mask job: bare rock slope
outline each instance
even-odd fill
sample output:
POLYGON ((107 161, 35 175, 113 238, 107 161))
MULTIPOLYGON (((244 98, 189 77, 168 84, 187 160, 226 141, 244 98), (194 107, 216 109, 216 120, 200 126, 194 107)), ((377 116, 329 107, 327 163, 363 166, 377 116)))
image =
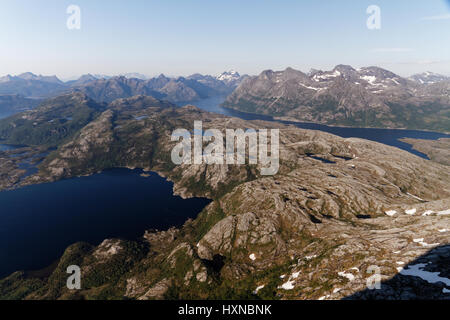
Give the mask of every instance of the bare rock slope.
MULTIPOLYGON (((420 286, 424 272, 412 276, 414 270, 425 269, 440 273, 443 279, 449 279, 448 269, 440 267, 449 256, 441 253, 442 259, 432 258, 423 266, 414 263, 430 251, 450 243, 450 174, 447 167, 415 156, 399 149, 360 139, 345 139, 326 133, 258 121, 247 121, 204 112, 192 106, 181 108, 159 105, 145 97, 116 100, 94 120, 81 129, 71 141, 63 143, 41 163, 39 173, 24 180, 21 184, 45 182, 92 173, 114 166, 139 167, 156 171, 174 182, 174 191, 184 196, 205 196, 214 199, 194 220, 189 220, 182 228, 163 231, 147 231, 140 241, 107 240, 97 247, 86 244, 76 244, 67 249, 56 268, 46 277, 36 278, 24 272, 17 272, 0 281, 0 296, 5 298, 42 299, 107 298, 158 299, 197 298, 330 299, 353 297, 367 288, 367 280, 377 267, 382 281, 401 276, 407 288, 420 286), (280 132, 280 170, 276 176, 260 176, 258 166, 204 165, 172 165, 169 154, 174 144, 169 137, 174 128, 193 129, 193 120, 202 120, 205 128, 278 128, 280 132), (81 266, 84 282, 83 289, 74 293, 65 288, 65 268, 73 263, 81 266)), ((428 283, 430 296, 448 299, 448 282, 428 283)), ((402 298, 387 290, 378 298, 402 298)), ((418 297, 409 291, 403 297, 418 297)))

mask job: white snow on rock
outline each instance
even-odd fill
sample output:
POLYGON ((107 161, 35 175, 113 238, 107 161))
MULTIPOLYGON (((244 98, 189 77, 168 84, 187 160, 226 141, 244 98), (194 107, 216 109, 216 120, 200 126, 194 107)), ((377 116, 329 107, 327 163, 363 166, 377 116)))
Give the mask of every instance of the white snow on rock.
POLYGON ((412 265, 407 268, 409 269, 401 269, 400 274, 407 276, 415 276, 420 278, 432 284, 441 282, 448 286, 450 286, 450 279, 438 276, 441 274, 438 272, 431 272, 423 270, 426 266, 428 264, 418 264, 416 265, 412 265))
POLYGON ((405 213, 408 215, 414 215, 417 211, 417 209, 413 208, 414 209, 405 210, 405 213))
POLYGON ((290 290, 294 289, 294 284, 293 286, 294 281, 288 281, 282 285, 281 285, 280 289, 281 288, 285 290, 290 290))
POLYGON ((446 209, 448 210, 441 211, 436 214, 440 216, 443 215, 450 215, 450 209, 446 209))
POLYGON ((254 255, 253 253, 249 255, 249 258, 253 261, 257 260, 256 259, 255 253, 254 255))
POLYGON ((333 290, 333 294, 335 294, 341 291, 341 288, 337 288, 333 290))
POLYGON ((331 295, 325 295, 327 296, 323 296, 319 298, 317 299, 320 300, 320 301, 328 299, 330 296, 331 295))
POLYGON ((349 281, 353 281, 355 278, 356 277, 352 274, 351 273, 339 272, 338 274, 339 276, 347 278, 349 281))
POLYGON ((308 255, 310 256, 305 256, 306 261, 307 260, 311 260, 317 257, 317 255, 308 255))
POLYGON ((421 245, 425 247, 437 246, 441 244, 439 243, 437 243, 429 244, 425 242, 420 242, 420 246, 421 245))
POLYGON ((424 241, 424 238, 419 238, 417 239, 413 239, 413 242, 417 243, 425 247, 436 246, 440 244, 440 243, 429 244, 424 241))
POLYGON ((299 83, 299 85, 306 88, 311 90, 318 91, 320 88, 313 87, 305 85, 306 84, 299 83))
POLYGON ((438 230, 440 233, 444 233, 449 231, 449 229, 442 229, 438 230))
POLYGON ((443 288, 443 291, 441 292, 446 293, 450 293, 450 290, 446 288, 443 288))
POLYGON ((313 78, 314 81, 327 80, 331 78, 334 78, 339 76, 342 74, 337 70, 332 73, 327 73, 320 75, 314 75, 313 78))
POLYGON ((300 273, 301 272, 296 272, 292 274, 292 278, 295 279, 297 279, 300 273))
POLYGON ((389 210, 391 211, 386 211, 385 214, 392 217, 393 216, 397 214, 397 211, 393 210, 389 210))
POLYGON ((398 261, 397 264, 400 265, 404 265, 405 263, 401 261, 398 261))
POLYGON ((216 77, 216 79, 222 81, 229 82, 240 79, 240 76, 238 72, 233 70, 226 72, 224 72, 216 77))
POLYGON ((422 215, 423 216, 429 216, 435 212, 431 210, 429 210, 425 211, 422 215))
POLYGON ((375 84, 375 83, 377 79, 375 76, 361 76, 360 78, 368 82, 372 85, 375 84))
POLYGON ((256 294, 262 289, 266 286, 264 285, 260 285, 262 286, 258 286, 253 292, 255 294, 256 294))
POLYGON ((287 275, 282 275, 281 274, 280 279, 284 279, 286 276, 287 275))

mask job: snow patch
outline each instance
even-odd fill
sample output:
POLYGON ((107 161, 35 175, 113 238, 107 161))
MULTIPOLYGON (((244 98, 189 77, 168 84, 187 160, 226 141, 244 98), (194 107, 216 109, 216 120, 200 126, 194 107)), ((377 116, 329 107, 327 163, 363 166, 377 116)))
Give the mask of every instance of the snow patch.
POLYGON ((391 211, 386 211, 385 214, 392 217, 393 216, 397 214, 397 211, 393 210, 389 210, 391 211))
POLYGON ((341 291, 341 288, 337 288, 333 290, 333 294, 335 294, 341 291))
POLYGON ((361 76, 360 78, 368 82, 372 85, 374 85, 377 79, 375 76, 361 76))
POLYGON ((293 286, 294 281, 288 281, 282 285, 281 285, 280 289, 281 288, 285 290, 290 290, 294 289, 294 284, 293 286))
POLYGON ((260 285, 262 286, 258 286, 253 292, 253 294, 257 294, 259 291, 265 287, 265 285, 260 285))
POLYGON ((305 85, 301 83, 299 83, 299 85, 308 89, 315 90, 313 91, 318 91, 320 88, 313 87, 305 85))

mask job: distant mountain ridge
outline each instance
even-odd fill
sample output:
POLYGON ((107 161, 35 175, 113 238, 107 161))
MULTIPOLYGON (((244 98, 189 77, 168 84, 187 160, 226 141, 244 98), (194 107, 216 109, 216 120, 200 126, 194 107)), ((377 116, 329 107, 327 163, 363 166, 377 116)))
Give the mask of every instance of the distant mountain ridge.
POLYGON ((0 95, 20 95, 28 97, 40 98, 49 96, 50 92, 53 95, 57 95, 66 89, 66 84, 60 80, 55 76, 48 76, 36 75, 30 72, 28 72, 15 76, 7 75, 0 78, 0 95))
POLYGON ((422 73, 413 75, 414 76, 409 77, 410 80, 423 84, 433 84, 441 82, 450 80, 450 77, 443 75, 427 71, 427 72, 422 73))
POLYGON ((450 81, 445 80, 430 84, 422 83, 401 77, 390 71, 377 67, 368 67, 356 69, 347 65, 339 65, 330 71, 313 70, 307 74, 291 68, 281 71, 265 70, 260 75, 245 79, 224 103, 225 107, 245 112, 263 114, 292 120, 321 123, 325 124, 364 127, 381 127, 423 129, 450 132, 450 81))
POLYGON ((125 98, 137 95, 147 95, 177 103, 188 103, 197 100, 219 95, 229 95, 246 76, 241 77, 236 71, 222 73, 217 77, 206 75, 196 74, 186 77, 169 78, 162 74, 160 76, 148 79, 145 75, 137 73, 130 73, 119 76, 110 77, 98 75, 86 74, 75 80, 64 82, 60 81, 56 76, 46 76, 36 75, 30 72, 15 76, 8 75, 0 78, 0 94, 18 94, 26 97, 43 98, 51 97, 74 90, 83 92, 93 99, 102 102, 110 102, 119 98, 125 98))

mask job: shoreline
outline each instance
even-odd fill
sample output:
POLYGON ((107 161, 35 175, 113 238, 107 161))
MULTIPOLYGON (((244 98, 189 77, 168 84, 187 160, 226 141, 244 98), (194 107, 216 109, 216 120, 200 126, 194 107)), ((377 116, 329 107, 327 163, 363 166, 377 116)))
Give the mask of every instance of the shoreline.
POLYGON ((450 132, 445 132, 435 131, 427 129, 414 129, 391 127, 360 127, 354 126, 336 125, 317 122, 304 121, 293 118, 287 117, 280 117, 269 115, 257 113, 244 112, 239 110, 227 107, 221 105, 220 107, 228 110, 241 113, 255 116, 259 116, 266 117, 272 119, 262 119, 260 120, 279 122, 287 122, 303 124, 319 125, 328 127, 333 128, 361 129, 370 129, 387 130, 410 131, 431 133, 438 134, 447 135, 450 139, 450 132))

